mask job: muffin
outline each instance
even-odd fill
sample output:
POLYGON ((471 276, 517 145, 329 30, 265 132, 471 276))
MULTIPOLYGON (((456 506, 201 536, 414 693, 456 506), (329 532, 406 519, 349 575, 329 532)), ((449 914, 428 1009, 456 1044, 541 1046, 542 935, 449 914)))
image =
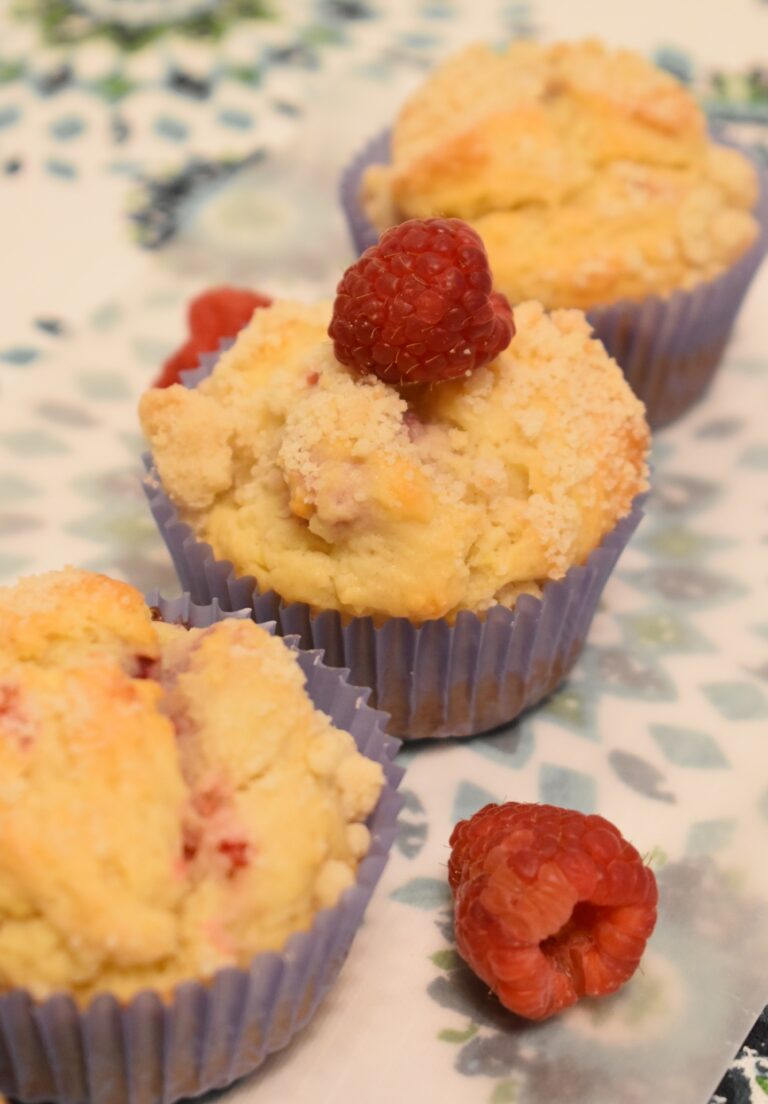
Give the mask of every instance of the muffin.
POLYGON ((393 714, 392 731, 404 737, 465 734, 502 723, 561 679, 579 649, 601 585, 586 586, 583 568, 619 525, 622 545, 635 500, 646 488, 648 432, 643 409, 579 311, 545 312, 539 303, 524 303, 515 310, 516 334, 506 351, 470 375, 434 385, 398 386, 340 364, 327 333, 332 306, 279 301, 258 312, 197 386, 149 390, 141 399, 140 416, 153 453, 148 493, 184 584, 197 598, 236 605, 256 595, 256 618, 277 617, 279 631, 300 632, 303 645, 326 647, 331 662, 351 667, 353 679, 373 688, 378 705, 393 714), (499 630, 508 647, 514 625, 543 617, 548 589, 582 610, 568 617, 566 637, 536 659, 536 676, 526 668, 534 635, 529 624, 511 668, 496 654, 494 671, 484 669, 484 639, 499 630))
POLYGON ((335 977, 381 867, 394 829, 392 747, 381 734, 381 720, 337 674, 317 665, 317 656, 300 656, 249 618, 220 620, 215 609, 180 610, 197 628, 157 620, 134 588, 99 575, 69 568, 0 588, 3 636, 0 642, 0 916, 0 1031, 13 1065, 0 1064, 0 1089, 17 1099, 99 1100, 96 1070, 110 1068, 110 1100, 127 1100, 137 1080, 153 1087, 143 1099, 171 1100, 220 1087, 249 1071, 301 1027, 335 977), (355 724, 356 738, 332 723, 337 716, 355 724), (212 1030, 230 1032, 226 1046, 212 1036, 212 1030), (191 1002, 204 1019, 188 1020, 191 1002))
POLYGON ((597 334, 621 365, 634 389, 646 404, 652 426, 673 420, 705 391, 721 355, 743 296, 765 250, 768 222, 766 187, 747 156, 708 137, 704 116, 688 91, 670 76, 629 51, 610 51, 595 41, 549 45, 517 41, 500 54, 480 44, 469 48, 440 66, 403 107, 388 137, 378 140, 351 166, 342 188, 358 248, 366 248, 382 229, 408 218, 441 214, 466 218, 483 237, 499 287, 513 303, 534 297, 549 309, 574 306, 587 311, 597 334))

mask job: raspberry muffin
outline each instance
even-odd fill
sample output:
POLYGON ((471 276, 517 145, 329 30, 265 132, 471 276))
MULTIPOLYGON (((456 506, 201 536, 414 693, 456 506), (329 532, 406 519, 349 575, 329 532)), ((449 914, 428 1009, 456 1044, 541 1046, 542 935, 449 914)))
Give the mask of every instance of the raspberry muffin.
POLYGON ((5 1049, 19 1054, 14 1073, 2 1066, 0 1088, 14 1097, 79 1098, 63 1086, 80 1060, 65 1042, 36 1056, 23 1015, 14 1013, 12 992, 25 991, 38 1023, 67 996, 65 1021, 77 1036, 86 1020, 98 1023, 97 1004, 108 1008, 107 1022, 80 1043, 94 1067, 114 1059, 114 1016, 140 1032, 144 1052, 126 1065, 126 1080, 145 1077, 172 1052, 187 1068, 180 1082, 167 1073, 163 1100, 193 1095, 241 1076, 302 1025, 338 968, 318 952, 316 929, 322 916, 320 945, 337 931, 348 944, 362 910, 358 885, 370 849, 374 866, 381 868, 381 818, 372 817, 387 783, 388 755, 373 711, 363 710, 356 720, 374 748, 374 759, 360 753, 354 737, 331 723, 334 712, 350 717, 350 699, 358 693, 325 668, 324 701, 331 718, 313 705, 300 657, 251 620, 226 619, 196 629, 157 620, 134 588, 101 576, 69 568, 0 589, 3 637, 0 643, 0 916, 0 998, 5 1049), (182 1021, 183 992, 192 992, 233 1031, 232 1045, 208 1063, 200 1058, 207 1041, 192 1038, 182 1021), (221 1007, 215 996, 236 981, 249 1010, 221 1007), (170 1024, 149 1045, 154 1019, 142 1020, 141 1008, 163 1007, 170 1024), (315 973, 292 977, 285 950, 294 958, 316 957, 315 973), (257 1024, 265 1036, 260 1044, 238 1045, 239 1034, 257 1024), (264 970, 274 976, 275 994, 257 999, 264 970), (275 1015, 289 1011, 295 1023, 270 1024, 275 1015))
POLYGON ((684 86, 637 55, 590 42, 554 44, 515 42, 500 54, 483 45, 472 46, 440 66, 402 108, 387 139, 379 140, 354 164, 342 187, 358 247, 365 248, 382 229, 408 218, 450 214, 469 220, 484 240, 500 289, 514 302, 534 298, 548 308, 578 307, 588 312, 596 331, 647 405, 651 424, 661 424, 677 416, 704 391, 718 362, 742 298, 766 247, 768 197, 752 163, 742 153, 710 140, 702 112, 684 86))
MULTIPOLYGON (((641 406, 579 311, 546 312, 538 302, 523 303, 513 313, 493 288, 478 236, 457 220, 437 220, 398 227, 344 276, 334 306, 280 302, 260 310, 198 386, 149 390, 139 408, 156 470, 149 493, 185 584, 200 595, 232 604, 250 596, 236 580, 246 576, 259 594, 279 596, 279 602, 260 603, 257 616, 277 616, 283 631, 301 630, 305 644, 324 646, 377 694, 379 704, 394 714, 393 731, 403 735, 459 734, 498 715, 470 717, 481 670, 456 672, 449 692, 445 662, 432 653, 431 687, 417 692, 411 676, 404 685, 377 633, 396 634, 403 663, 413 647, 427 663, 426 639, 445 628, 478 633, 465 658, 472 664, 487 626, 525 620, 525 609, 540 615, 546 590, 586 563, 631 511, 634 499, 645 489, 648 431, 641 406), (466 699, 463 718, 434 717, 445 695, 466 699), (200 560, 201 546, 234 569, 229 581, 200 560)), ((511 694, 498 723, 527 703, 526 677, 516 669, 496 672, 493 694, 511 694)), ((587 631, 583 618, 567 653, 538 657, 538 694, 561 675, 587 631)), ((564 587, 569 600, 580 573, 564 587)))

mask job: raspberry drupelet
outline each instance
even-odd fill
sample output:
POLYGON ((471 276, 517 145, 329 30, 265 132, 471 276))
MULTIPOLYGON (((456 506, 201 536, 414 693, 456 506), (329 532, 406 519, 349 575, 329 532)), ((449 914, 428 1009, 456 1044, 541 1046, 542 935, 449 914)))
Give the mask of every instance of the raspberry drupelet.
POLYGON ((387 383, 403 384, 432 383, 461 377, 492 361, 508 346, 515 332, 511 308, 504 296, 492 290, 492 277, 485 248, 478 234, 461 219, 410 220, 388 230, 376 245, 369 248, 345 273, 338 287, 328 334, 333 340, 336 359, 359 374, 374 374, 387 383))
POLYGON ((508 1009, 531 1020, 542 1020, 576 1003, 581 997, 606 995, 620 988, 635 971, 655 925, 658 893, 655 877, 632 845, 604 818, 550 806, 510 802, 503 805, 490 804, 454 827, 450 840, 449 880, 455 903, 455 926, 458 951, 477 975, 485 981, 508 1009))

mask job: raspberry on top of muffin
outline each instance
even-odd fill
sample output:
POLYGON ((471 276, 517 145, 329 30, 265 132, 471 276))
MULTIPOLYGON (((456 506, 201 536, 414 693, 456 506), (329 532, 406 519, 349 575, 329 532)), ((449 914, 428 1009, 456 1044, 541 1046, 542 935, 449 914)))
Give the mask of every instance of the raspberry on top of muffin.
POLYGON ((68 568, 0 588, 0 924, 0 988, 23 987, 40 999, 65 990, 83 1002, 102 990, 126 999, 147 986, 165 993, 184 979, 204 979, 222 966, 245 965, 256 952, 280 949, 291 933, 309 928, 318 909, 334 905, 343 891, 354 882, 358 861, 369 849, 369 833, 363 822, 376 804, 383 782, 381 766, 358 753, 352 736, 335 728, 310 702, 297 661, 283 643, 250 621, 224 620, 203 630, 155 622, 139 593, 122 582, 68 568))
POLYGON ((624 298, 635 299, 693 286, 722 272, 749 248, 759 231, 751 212, 757 197, 756 171, 739 153, 709 140, 704 116, 690 93, 674 78, 631 51, 610 51, 596 41, 553 44, 514 42, 501 54, 484 45, 473 45, 438 67, 403 107, 393 127, 391 165, 368 167, 360 196, 367 214, 379 230, 408 218, 442 214, 468 219, 485 241, 499 288, 514 301, 533 297, 549 308, 567 306, 583 309, 624 298))
POLYGON ((163 487, 195 534, 241 574, 254 575, 262 591, 275 590, 283 599, 356 616, 405 617, 417 622, 514 603, 520 593, 540 594, 543 584, 583 562, 646 487, 648 431, 643 408, 579 311, 546 313, 538 303, 522 303, 512 311, 494 289, 481 240, 458 220, 426 220, 393 228, 344 275, 335 304, 304 305, 283 301, 258 311, 208 377, 192 391, 179 386, 145 392, 139 410, 163 487))

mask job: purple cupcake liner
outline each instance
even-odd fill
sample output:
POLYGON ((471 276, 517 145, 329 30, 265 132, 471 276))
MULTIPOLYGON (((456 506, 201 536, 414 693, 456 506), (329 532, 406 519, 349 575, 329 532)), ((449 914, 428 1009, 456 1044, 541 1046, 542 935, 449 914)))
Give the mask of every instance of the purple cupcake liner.
POLYGON ((359 198, 364 174, 369 166, 378 164, 385 165, 390 162, 391 150, 391 131, 385 130, 374 137, 360 150, 344 171, 341 178, 339 190, 341 204, 348 223, 355 251, 360 254, 378 241, 380 233, 365 213, 359 198))
MULTIPOLYGON (((452 625, 441 619, 415 625, 405 618, 390 618, 377 626, 371 617, 344 617, 336 610, 316 611, 303 602, 286 603, 274 590, 262 594, 252 576, 238 576, 231 562, 217 559, 211 546, 199 540, 179 515, 164 490, 149 454, 144 487, 155 520, 168 548, 182 586, 199 603, 218 600, 223 609, 234 610, 250 606, 256 622, 275 622, 280 635, 296 635, 302 648, 322 649, 326 663, 348 669, 352 683, 371 688, 371 702, 390 715, 389 732, 403 740, 469 736, 500 727, 550 694, 563 681, 581 652, 599 599, 610 573, 642 516, 643 495, 636 498, 628 515, 622 518, 582 566, 571 567, 562 579, 545 583, 541 599, 522 594, 512 610, 498 605, 482 616, 462 610, 452 625)), ((184 385, 191 388, 211 372, 219 354, 210 354, 196 371, 182 374, 184 385)))
MULTIPOLYGON (((378 803, 368 822, 372 845, 359 865, 355 885, 346 890, 336 906, 318 913, 310 930, 292 935, 282 951, 256 955, 248 968, 223 968, 206 982, 190 981, 177 986, 167 1001, 154 991, 143 991, 124 1004, 109 994, 98 995, 82 1010, 69 995, 58 995, 39 1003, 21 989, 0 995, 0 1091, 17 1100, 37 1104, 165 1104, 227 1086, 256 1069, 269 1054, 284 1047, 310 1019, 336 979, 388 857, 394 839, 401 800, 395 791, 404 772, 392 762, 399 743, 384 732, 386 717, 367 705, 368 691, 349 684, 345 672, 325 667, 318 652, 297 652, 313 703, 353 736, 360 751, 383 766, 386 781, 378 803)), ((168 601, 155 594, 148 596, 148 604, 159 607, 163 619, 203 627, 230 616, 247 617, 251 611, 222 612, 216 603, 201 608, 186 596, 168 601)))
MULTIPOLYGON (((760 191, 754 213, 760 227, 757 240, 735 264, 712 280, 664 297, 652 295, 641 301, 623 300, 586 311, 595 334, 621 367, 631 388, 645 404, 650 425, 656 429, 680 417, 705 394, 724 353, 737 315, 754 276, 768 248, 768 174, 747 148, 719 137, 717 141, 737 149, 757 168, 760 191)), ((366 215, 359 200, 363 174, 370 165, 390 162, 390 131, 382 132, 360 151, 341 176, 340 197, 356 250, 361 253, 378 240, 379 233, 366 215)))

